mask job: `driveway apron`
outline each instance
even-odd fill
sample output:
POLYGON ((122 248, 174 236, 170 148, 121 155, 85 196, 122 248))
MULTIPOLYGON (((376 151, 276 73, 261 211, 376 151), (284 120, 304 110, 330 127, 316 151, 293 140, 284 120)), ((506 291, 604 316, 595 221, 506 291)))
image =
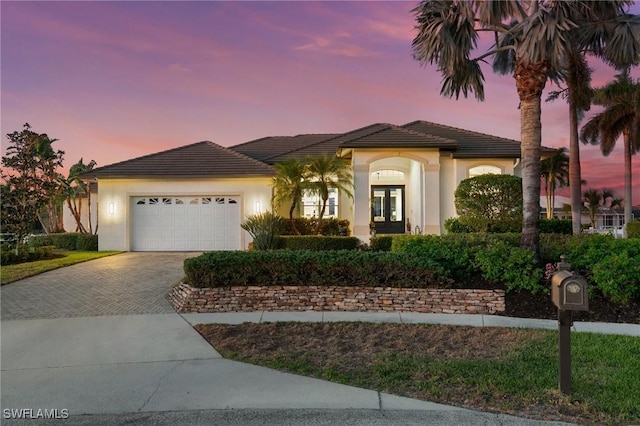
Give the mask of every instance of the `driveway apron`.
POLYGON ((161 253, 157 252, 139 253, 129 252, 90 261, 51 271, 1 287, 1 320, 62 318, 98 316, 175 313, 165 297, 169 289, 184 276, 183 263, 186 258, 197 256, 200 253, 161 253))

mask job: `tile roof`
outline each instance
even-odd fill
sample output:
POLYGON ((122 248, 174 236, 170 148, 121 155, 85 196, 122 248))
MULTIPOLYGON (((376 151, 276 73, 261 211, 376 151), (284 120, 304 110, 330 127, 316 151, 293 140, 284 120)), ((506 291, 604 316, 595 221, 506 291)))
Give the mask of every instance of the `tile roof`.
POLYGON ((140 178, 185 177, 236 177, 271 176, 276 173, 271 166, 239 153, 208 141, 196 143, 152 154, 97 168, 83 175, 86 178, 100 177, 119 178, 136 177, 140 178))
POLYGON ((456 141, 442 137, 418 132, 389 124, 379 125, 379 128, 375 132, 357 136, 341 142, 340 147, 345 148, 384 148, 388 147, 399 148, 444 148, 455 149, 458 145, 456 141))
POLYGON ((273 164, 279 161, 270 161, 270 159, 276 157, 314 145, 322 141, 338 136, 338 134, 303 134, 294 136, 279 136, 265 137, 230 147, 230 149, 260 161, 273 164))
POLYGON ((452 152, 452 158, 520 158, 520 142, 514 140, 462 129, 425 121, 415 121, 406 124, 400 127, 418 132, 448 139, 456 141, 458 146, 452 152))

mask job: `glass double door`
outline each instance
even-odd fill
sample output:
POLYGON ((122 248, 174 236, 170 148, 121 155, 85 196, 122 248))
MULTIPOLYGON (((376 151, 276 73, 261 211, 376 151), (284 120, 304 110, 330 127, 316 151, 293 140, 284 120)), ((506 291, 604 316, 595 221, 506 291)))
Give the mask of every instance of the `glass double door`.
POLYGON ((375 225, 376 234, 398 234, 405 233, 405 214, 404 207, 405 203, 404 196, 405 189, 403 185, 377 185, 371 187, 371 198, 372 202, 371 213, 372 220, 375 225))

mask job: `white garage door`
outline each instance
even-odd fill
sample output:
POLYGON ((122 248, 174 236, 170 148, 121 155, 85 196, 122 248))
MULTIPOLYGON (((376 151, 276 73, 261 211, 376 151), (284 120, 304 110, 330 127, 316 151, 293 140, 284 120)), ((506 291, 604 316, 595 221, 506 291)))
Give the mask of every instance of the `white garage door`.
POLYGON ((205 196, 159 196, 131 197, 132 223, 132 251, 193 251, 216 250, 241 250, 240 196, 225 196, 207 195, 205 196))

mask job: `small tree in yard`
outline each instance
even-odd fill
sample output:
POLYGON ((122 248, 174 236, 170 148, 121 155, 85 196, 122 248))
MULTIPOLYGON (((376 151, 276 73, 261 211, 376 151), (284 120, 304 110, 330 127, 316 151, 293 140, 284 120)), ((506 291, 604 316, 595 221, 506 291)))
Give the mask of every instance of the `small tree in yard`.
MULTIPOLYGON (((39 219, 39 212, 44 208, 55 204, 60 189, 59 176, 56 171, 57 167, 61 167, 64 151, 53 151, 52 144, 57 140, 49 138, 46 134, 39 134, 31 130, 31 126, 27 122, 21 132, 15 131, 7 135, 10 143, 1 161, 3 168, 1 175, 3 181, 2 206, 2 218, 3 232, 10 232, 16 234, 18 245, 22 244, 23 238, 30 232, 32 224, 39 219)), ((43 222, 57 222, 57 219, 43 222)))
POLYGON ((334 156, 321 156, 309 159, 309 189, 320 197, 322 203, 318 219, 318 224, 316 233, 320 235, 323 224, 323 218, 329 197, 329 189, 334 188, 341 191, 351 198, 353 196, 350 188, 353 188, 353 180, 349 162, 345 159, 334 156))
POLYGON ((500 231, 515 231, 521 226, 522 216, 522 179, 516 176, 486 174, 462 180, 455 192, 455 206, 460 222, 477 232, 500 231))
POLYGON ((62 179, 67 205, 76 222, 76 232, 93 234, 95 230, 97 234, 97 227, 94 231, 91 219, 91 188, 90 183, 81 179, 79 175, 91 170, 95 167, 96 163, 93 159, 87 164, 83 163, 82 157, 78 163, 74 164, 69 171, 69 175, 66 179, 62 179), (80 198, 86 194, 88 203, 88 226, 84 225, 81 220, 82 214, 82 204, 80 198))
POLYGON ((289 212, 289 217, 293 230, 296 235, 301 234, 296 227, 293 218, 295 212, 300 210, 304 191, 310 186, 307 179, 309 174, 307 162, 295 158, 291 158, 283 162, 273 166, 276 170, 276 174, 273 179, 272 185, 274 189, 273 204, 277 208, 286 203, 290 203, 289 212))

